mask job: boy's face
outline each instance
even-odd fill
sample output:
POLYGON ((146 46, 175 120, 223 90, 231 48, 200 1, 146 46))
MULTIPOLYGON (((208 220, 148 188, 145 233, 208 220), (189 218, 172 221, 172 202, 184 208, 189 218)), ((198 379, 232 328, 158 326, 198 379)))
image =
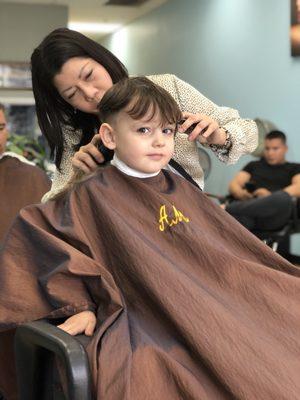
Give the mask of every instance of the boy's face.
POLYGON ((114 118, 111 124, 113 131, 114 141, 115 145, 114 149, 118 158, 130 167, 144 173, 154 173, 160 171, 163 167, 167 165, 173 154, 174 150, 174 138, 176 125, 167 123, 162 125, 160 115, 157 113, 149 120, 152 114, 151 109, 141 120, 136 120, 131 117, 124 111, 119 112, 114 118))

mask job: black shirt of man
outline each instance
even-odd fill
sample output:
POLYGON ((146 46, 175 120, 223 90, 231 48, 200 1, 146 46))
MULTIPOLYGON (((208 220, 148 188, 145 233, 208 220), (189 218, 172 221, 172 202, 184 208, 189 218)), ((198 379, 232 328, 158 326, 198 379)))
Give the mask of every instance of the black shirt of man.
POLYGON ((264 158, 259 159, 261 160, 251 162, 246 165, 242 170, 248 172, 251 176, 251 182, 253 182, 256 188, 265 188, 272 192, 283 189, 291 184, 292 179, 296 174, 300 174, 300 164, 294 163, 286 162, 282 164, 272 165, 268 164, 264 158))

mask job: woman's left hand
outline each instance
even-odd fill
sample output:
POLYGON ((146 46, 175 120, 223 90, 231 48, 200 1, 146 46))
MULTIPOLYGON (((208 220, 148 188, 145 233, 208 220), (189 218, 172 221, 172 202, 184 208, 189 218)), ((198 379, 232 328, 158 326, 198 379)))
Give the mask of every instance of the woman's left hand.
POLYGON ((193 141, 197 139, 201 143, 205 143, 219 145, 223 145, 226 140, 226 131, 222 128, 220 128, 218 123, 210 117, 204 114, 197 113, 195 114, 187 112, 183 112, 183 117, 185 121, 179 128, 179 132, 184 133, 188 128, 194 124, 196 124, 195 127, 189 135, 188 140, 193 141))

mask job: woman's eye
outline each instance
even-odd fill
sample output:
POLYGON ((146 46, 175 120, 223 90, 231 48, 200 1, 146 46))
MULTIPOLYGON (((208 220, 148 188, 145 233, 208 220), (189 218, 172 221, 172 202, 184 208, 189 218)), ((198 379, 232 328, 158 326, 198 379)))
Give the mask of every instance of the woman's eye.
POLYGON ((92 76, 93 70, 92 70, 86 75, 85 79, 87 80, 92 76))
POLYGON ((141 127, 143 128, 139 128, 138 131, 139 132, 145 134, 149 133, 150 131, 150 129, 149 128, 141 127))
POLYGON ((68 96, 68 100, 72 99, 74 96, 76 92, 77 91, 73 92, 72 94, 68 96))

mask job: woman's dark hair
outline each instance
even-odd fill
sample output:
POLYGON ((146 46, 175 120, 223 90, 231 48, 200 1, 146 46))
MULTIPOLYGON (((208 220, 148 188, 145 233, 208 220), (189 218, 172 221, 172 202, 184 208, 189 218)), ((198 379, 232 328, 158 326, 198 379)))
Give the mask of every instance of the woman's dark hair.
POLYGON ((182 114, 178 105, 172 96, 164 89, 145 77, 134 77, 130 78, 124 79, 113 85, 105 94, 98 105, 99 113, 99 117, 102 123, 105 122, 116 113, 126 108, 126 112, 134 119, 142 119, 150 109, 151 111, 151 115, 149 115, 149 121, 157 111, 160 115, 163 123, 173 123, 177 125, 182 118, 182 114))
POLYGON ((75 113, 73 107, 66 102, 60 95, 54 85, 53 80, 56 74, 60 72, 64 64, 70 59, 74 57, 84 57, 91 58, 100 64, 106 69, 114 84, 129 75, 124 65, 108 50, 99 44, 80 33, 66 28, 60 28, 51 32, 32 53, 31 60, 32 82, 33 89, 36 105, 36 111, 39 125, 49 144, 51 152, 51 157, 55 157, 55 164, 59 169, 64 148, 64 141, 62 129, 62 125, 68 125, 75 129, 81 129, 82 135, 80 142, 76 146, 77 150, 82 145, 88 143, 99 128, 99 122, 96 116, 79 111, 75 113))

